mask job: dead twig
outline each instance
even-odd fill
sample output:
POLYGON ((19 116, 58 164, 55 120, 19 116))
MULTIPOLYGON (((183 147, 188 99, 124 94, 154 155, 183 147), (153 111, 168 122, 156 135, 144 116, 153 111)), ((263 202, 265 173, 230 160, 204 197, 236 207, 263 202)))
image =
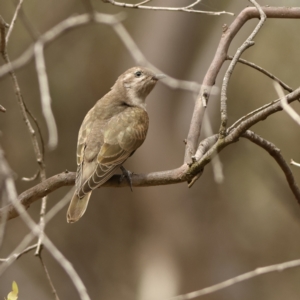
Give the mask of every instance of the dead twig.
POLYGON ((111 5, 118 6, 124 8, 145 9, 145 10, 166 11, 178 11, 192 13, 205 14, 214 16, 218 16, 223 14, 234 15, 233 13, 224 11, 217 12, 197 10, 193 8, 202 0, 198 0, 189 5, 182 7, 168 7, 150 6, 146 6, 142 5, 151 1, 147 0, 134 4, 119 2, 112 0, 101 0, 106 3, 110 3, 111 5))

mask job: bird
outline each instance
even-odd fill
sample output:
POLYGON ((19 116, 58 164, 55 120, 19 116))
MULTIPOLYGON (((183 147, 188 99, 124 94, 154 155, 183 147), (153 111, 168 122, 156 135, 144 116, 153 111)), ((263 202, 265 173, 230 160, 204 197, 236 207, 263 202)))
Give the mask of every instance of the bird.
POLYGON ((86 115, 79 130, 77 146, 77 166, 75 186, 75 191, 70 203, 67 213, 67 223, 73 223, 79 220, 86 211, 92 191, 108 181, 120 168, 132 182, 129 174, 122 165, 143 143, 147 134, 149 123, 149 118, 146 109, 146 104, 145 100, 156 84, 159 79, 166 76, 162 74, 156 74, 152 71, 143 67, 137 66, 129 69, 120 75, 108 93, 103 96, 89 111, 86 115))

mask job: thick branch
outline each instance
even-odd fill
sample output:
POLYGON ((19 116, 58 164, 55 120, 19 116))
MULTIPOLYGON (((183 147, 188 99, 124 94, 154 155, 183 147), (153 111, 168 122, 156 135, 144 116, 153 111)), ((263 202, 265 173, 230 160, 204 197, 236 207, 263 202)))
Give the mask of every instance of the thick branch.
MULTIPOLYGON (((64 172, 51 177, 31 188, 27 190, 18 196, 18 200, 27 210, 31 204, 41 198, 44 197, 59 188, 63 186, 69 186, 74 185, 76 172, 64 172)), ((167 171, 157 172, 145 174, 132 174, 132 185, 136 187, 140 187, 162 185, 173 184, 187 181, 189 178, 188 169, 188 165, 184 165, 179 168, 173 170, 167 171)), ((101 187, 127 187, 128 185, 127 180, 120 181, 120 175, 114 175, 111 179, 102 185, 101 187)), ((16 218, 19 215, 12 204, 0 209, 0 219, 4 213, 4 210, 8 210, 8 219, 16 218)))

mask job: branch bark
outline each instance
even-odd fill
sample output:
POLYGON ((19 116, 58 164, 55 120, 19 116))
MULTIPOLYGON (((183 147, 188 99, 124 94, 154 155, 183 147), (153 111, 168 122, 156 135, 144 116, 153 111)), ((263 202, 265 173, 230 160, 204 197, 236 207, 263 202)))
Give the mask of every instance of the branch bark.
MULTIPOLYGON (((75 180, 76 172, 64 172, 51 177, 29 189, 25 191, 18 196, 18 200, 27 210, 32 203, 49 194, 59 188, 65 186, 71 186, 75 184, 75 180)), ((173 170, 143 174, 132 174, 132 186, 136 187, 140 187, 160 185, 165 185, 178 183, 188 181, 190 178, 187 165, 183 165, 180 167, 173 170)), ((120 175, 114 175, 111 179, 102 185, 101 187, 128 187, 126 180, 120 181, 121 177, 120 175)), ((12 204, 10 204, 0 209, 0 220, 6 211, 7 213, 7 218, 8 220, 19 216, 15 208, 12 204)))

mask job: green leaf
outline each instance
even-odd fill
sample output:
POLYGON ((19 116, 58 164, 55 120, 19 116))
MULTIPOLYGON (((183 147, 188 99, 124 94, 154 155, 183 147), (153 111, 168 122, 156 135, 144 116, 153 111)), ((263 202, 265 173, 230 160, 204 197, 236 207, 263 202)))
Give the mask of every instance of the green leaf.
POLYGON ((18 286, 16 282, 14 281, 13 280, 12 286, 12 290, 8 295, 8 296, 7 300, 17 300, 18 298, 18 286))

